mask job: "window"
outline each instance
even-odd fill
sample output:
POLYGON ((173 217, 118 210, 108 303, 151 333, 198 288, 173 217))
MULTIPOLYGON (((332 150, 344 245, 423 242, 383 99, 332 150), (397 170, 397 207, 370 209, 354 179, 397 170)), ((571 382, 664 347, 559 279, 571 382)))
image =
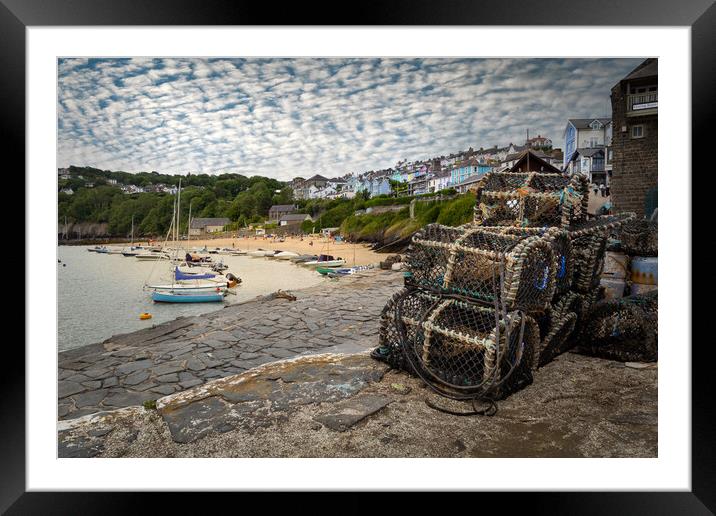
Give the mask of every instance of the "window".
POLYGON ((644 126, 642 125, 635 125, 631 127, 631 137, 635 139, 638 138, 643 138, 644 136, 644 126))

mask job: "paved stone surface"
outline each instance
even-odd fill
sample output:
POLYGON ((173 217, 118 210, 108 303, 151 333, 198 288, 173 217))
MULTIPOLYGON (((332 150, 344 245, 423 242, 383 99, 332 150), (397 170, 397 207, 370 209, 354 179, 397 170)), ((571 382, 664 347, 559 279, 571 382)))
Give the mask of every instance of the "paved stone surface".
POLYGON ((425 403, 427 399, 438 406, 463 413, 470 405, 438 397, 416 378, 391 369, 364 353, 356 355, 314 354, 269 364, 234 376, 222 378, 158 399, 156 410, 131 407, 59 422, 58 447, 60 457, 656 457, 658 448, 657 405, 657 369, 632 370, 620 363, 567 353, 537 371, 534 384, 498 403, 498 412, 492 417, 459 417, 434 410, 425 403))
POLYGON ((112 408, 131 406, 175 392, 195 387, 211 380, 234 375, 262 365, 302 354, 321 353, 341 345, 343 350, 356 352, 377 346, 380 312, 390 296, 403 286, 403 274, 387 271, 373 270, 335 281, 325 282, 308 289, 291 292, 297 297, 296 302, 267 295, 262 299, 227 307, 202 316, 183 318, 132 333, 113 337, 103 342, 60 353, 58 395, 59 419, 68 419, 112 408))

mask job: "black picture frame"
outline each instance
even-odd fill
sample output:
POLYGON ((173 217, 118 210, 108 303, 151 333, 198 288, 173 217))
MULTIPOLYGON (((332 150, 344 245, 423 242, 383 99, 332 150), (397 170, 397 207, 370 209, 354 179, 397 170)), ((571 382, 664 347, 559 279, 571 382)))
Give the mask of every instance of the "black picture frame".
MULTIPOLYGON (((710 148, 708 125, 714 117, 713 93, 716 89, 716 7, 711 0, 637 0, 617 2, 606 0, 542 0, 538 6, 522 0, 452 1, 442 3, 424 0, 370 1, 349 5, 340 15, 336 3, 322 0, 313 2, 269 3, 225 0, 203 1, 171 0, 0 0, 0 123, 4 156, 13 158, 14 170, 25 170, 25 29, 30 26, 147 25, 420 25, 665 26, 691 26, 692 43, 692 105, 699 108, 692 111, 692 169, 708 171, 706 150, 710 148)), ((716 406, 709 340, 697 341, 695 329, 709 319, 693 298, 692 302, 694 331, 681 344, 687 351, 690 339, 699 345, 692 346, 692 488, 691 492, 591 493, 510 493, 481 495, 480 503, 484 508, 485 498, 509 498, 510 512, 522 506, 532 514, 708 514, 716 511, 716 455, 711 441, 716 434, 716 406)), ((32 514, 125 513, 143 506, 133 493, 27 493, 25 487, 25 354, 13 339, 5 338, 4 358, 14 366, 3 368, 0 381, 0 512, 11 514, 32 514)), ((357 502, 345 505, 354 513, 374 510, 370 497, 353 495, 357 502)), ((185 506, 185 496, 160 496, 164 511, 185 506)), ((693 254, 692 270, 712 265, 693 254)), ((688 149, 683 150, 685 171, 678 171, 678 180, 688 175, 688 149)), ((713 281, 715 274, 709 273, 706 278, 713 281)), ((241 503, 248 509, 248 500, 241 503)))

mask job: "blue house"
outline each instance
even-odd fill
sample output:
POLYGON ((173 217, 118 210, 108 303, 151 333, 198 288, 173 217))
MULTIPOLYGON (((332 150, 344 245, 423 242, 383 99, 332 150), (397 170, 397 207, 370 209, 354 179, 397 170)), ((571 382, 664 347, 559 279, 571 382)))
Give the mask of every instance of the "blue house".
POLYGON ((384 177, 377 178, 372 181, 371 190, 371 196, 386 195, 390 194, 392 190, 391 188, 390 181, 388 177, 384 176, 384 177))
POLYGON ((492 167, 486 164, 481 164, 475 158, 465 161, 456 163, 451 172, 450 185, 456 185, 475 175, 483 175, 492 170, 492 167))

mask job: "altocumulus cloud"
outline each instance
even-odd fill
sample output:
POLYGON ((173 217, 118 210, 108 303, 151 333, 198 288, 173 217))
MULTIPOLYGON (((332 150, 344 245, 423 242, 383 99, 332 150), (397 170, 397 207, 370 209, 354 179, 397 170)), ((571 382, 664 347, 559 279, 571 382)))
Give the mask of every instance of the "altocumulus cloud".
POLYGON ((190 172, 259 174, 283 180, 318 173, 329 176, 388 167, 401 159, 421 159, 473 147, 522 143, 526 133, 548 135, 559 145, 567 118, 609 115, 609 89, 642 60, 636 59, 92 59, 68 59, 58 61, 58 166, 85 165, 106 169, 132 171, 190 172))

